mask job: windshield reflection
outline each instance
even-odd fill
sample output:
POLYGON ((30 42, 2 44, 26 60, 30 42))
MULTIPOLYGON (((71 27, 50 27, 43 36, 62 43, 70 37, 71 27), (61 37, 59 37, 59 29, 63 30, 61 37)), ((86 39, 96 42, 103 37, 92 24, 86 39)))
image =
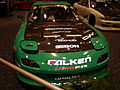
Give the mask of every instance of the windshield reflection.
POLYGON ((109 10, 113 10, 117 9, 112 3, 108 2, 98 2, 96 3, 95 1, 91 1, 91 7, 94 8, 103 8, 104 10, 104 8, 109 10))
POLYGON ((47 22, 51 21, 49 22, 63 21, 76 21, 76 18, 74 13, 72 9, 71 11, 71 8, 64 6, 66 7, 59 7, 55 6, 57 7, 53 6, 55 7, 51 6, 46 6, 48 7, 44 6, 34 6, 31 12, 30 11, 28 15, 29 19, 27 20, 35 22, 37 21, 41 21, 39 22, 44 21, 49 21, 47 22))

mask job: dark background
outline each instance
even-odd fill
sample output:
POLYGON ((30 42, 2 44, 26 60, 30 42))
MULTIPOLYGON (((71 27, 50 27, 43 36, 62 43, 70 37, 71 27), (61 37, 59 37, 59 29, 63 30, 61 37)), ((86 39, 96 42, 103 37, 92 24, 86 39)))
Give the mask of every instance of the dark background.
MULTIPOLYGON (((0 18, 0 58, 6 59, 8 61, 12 63, 13 63, 13 53, 12 55, 13 48, 12 50, 13 46, 13 41, 17 33, 22 22, 22 19, 20 19, 16 16, 20 15, 24 15, 26 11, 14 11, 11 16, 2 18, 0 18)), ((109 68, 109 78, 114 81, 119 81, 120 79, 120 31, 102 31, 101 29, 101 31, 104 35, 108 41, 110 49, 110 60, 108 70, 109 68)), ((16 77, 16 72, 10 68, 1 63, 0 64, 0 90, 29 90, 31 89, 26 89, 26 88, 21 86, 18 81, 16 77)), ((117 83, 112 82, 114 83, 111 84, 115 85, 115 86, 112 90, 120 90, 119 86, 116 86, 115 84, 117 83)), ((117 84, 120 85, 118 82, 117 84)))

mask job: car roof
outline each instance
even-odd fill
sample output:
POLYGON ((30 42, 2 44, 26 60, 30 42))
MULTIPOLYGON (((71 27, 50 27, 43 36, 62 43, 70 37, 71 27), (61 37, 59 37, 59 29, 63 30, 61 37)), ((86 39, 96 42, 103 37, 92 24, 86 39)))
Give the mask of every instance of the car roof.
POLYGON ((39 2, 35 2, 33 5, 33 6, 36 5, 70 5, 70 3, 63 1, 65 2, 61 1, 37 1, 39 2))

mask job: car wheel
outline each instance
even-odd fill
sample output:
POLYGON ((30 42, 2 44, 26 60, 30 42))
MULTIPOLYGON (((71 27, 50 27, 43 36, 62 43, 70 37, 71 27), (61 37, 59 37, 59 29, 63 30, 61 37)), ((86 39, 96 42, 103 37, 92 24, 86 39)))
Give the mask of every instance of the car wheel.
POLYGON ((95 17, 92 13, 89 17, 89 19, 88 23, 93 26, 95 26, 95 17))

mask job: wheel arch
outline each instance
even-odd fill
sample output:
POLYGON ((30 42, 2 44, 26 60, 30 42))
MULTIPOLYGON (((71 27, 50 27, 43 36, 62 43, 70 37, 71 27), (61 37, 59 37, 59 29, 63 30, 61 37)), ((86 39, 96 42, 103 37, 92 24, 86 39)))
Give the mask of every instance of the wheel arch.
POLYGON ((96 22, 96 18, 94 14, 89 14, 88 19, 88 23, 93 26, 95 26, 96 22))

